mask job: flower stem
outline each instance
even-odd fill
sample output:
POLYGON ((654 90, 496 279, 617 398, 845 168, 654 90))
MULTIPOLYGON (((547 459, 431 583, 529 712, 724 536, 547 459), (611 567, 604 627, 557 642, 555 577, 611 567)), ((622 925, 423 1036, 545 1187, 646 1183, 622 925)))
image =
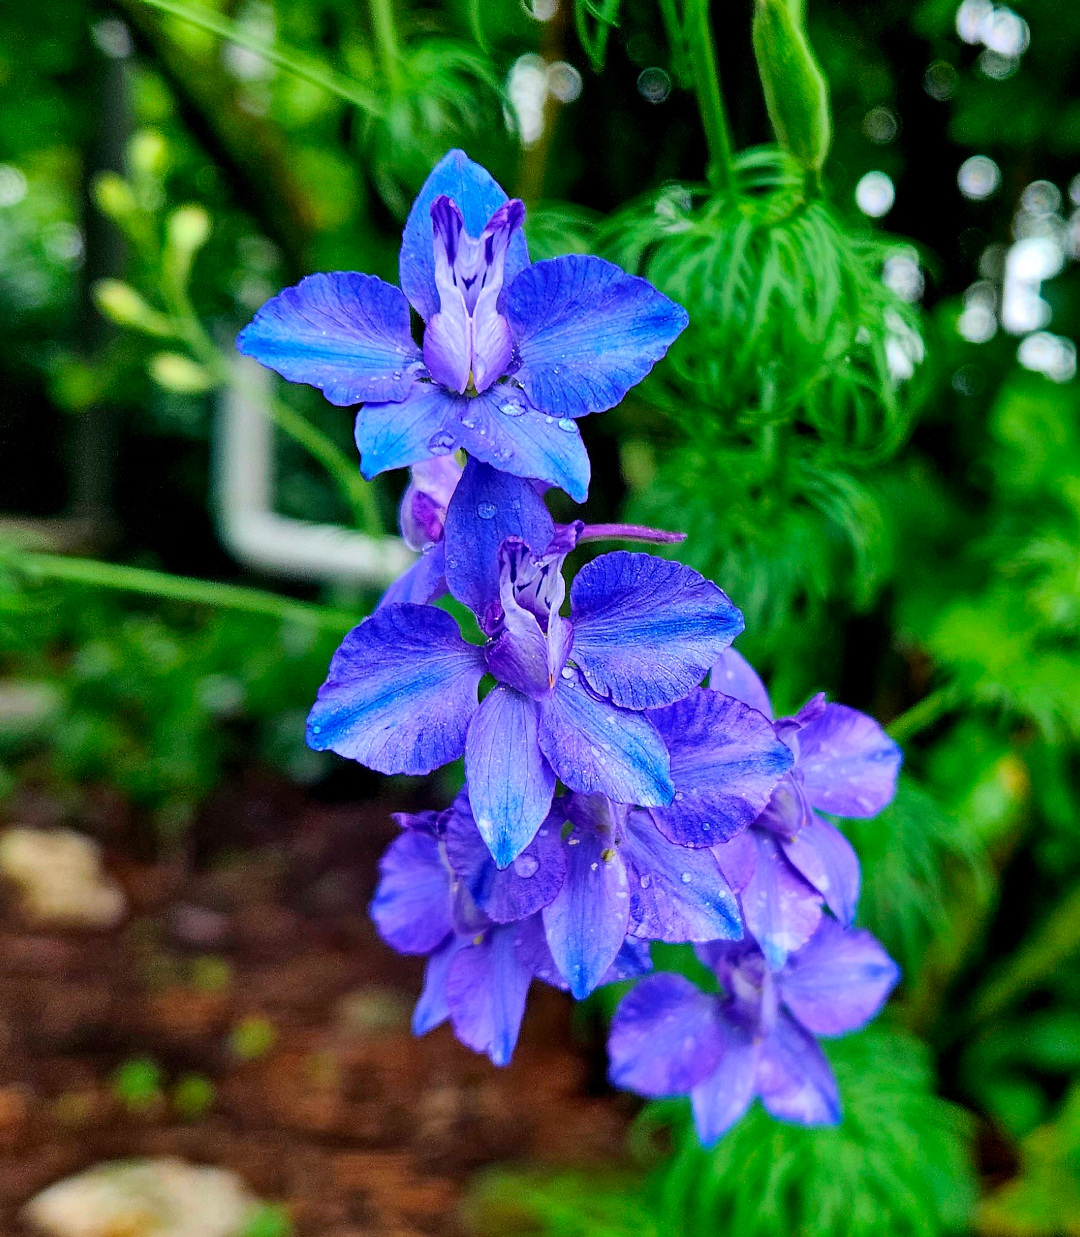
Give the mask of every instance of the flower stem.
POLYGON ((358 618, 346 612, 290 599, 263 591, 89 559, 14 550, 2 554, 5 564, 35 581, 56 580, 116 591, 133 592, 165 599, 234 610, 342 632, 354 625, 358 618))
POLYGON ((394 0, 368 0, 374 38, 381 66, 387 83, 392 91, 396 91, 401 84, 400 52, 393 10, 394 0))
POLYGON ((956 683, 950 683, 934 691, 895 719, 886 728, 890 736, 898 743, 905 742, 921 731, 932 725, 957 704, 959 695, 956 683))
POLYGON ((695 89, 708 149, 707 179, 711 187, 718 192, 730 192, 734 187, 733 162, 734 150, 720 84, 709 12, 710 0, 687 0, 685 45, 691 61, 695 89))

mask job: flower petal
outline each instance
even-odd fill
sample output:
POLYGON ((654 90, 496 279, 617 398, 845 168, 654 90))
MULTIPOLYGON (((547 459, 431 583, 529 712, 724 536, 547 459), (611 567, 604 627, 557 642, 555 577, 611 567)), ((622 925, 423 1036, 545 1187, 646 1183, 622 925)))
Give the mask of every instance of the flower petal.
POLYGON ((411 550, 422 551, 443 538, 446 509, 464 469, 454 455, 441 455, 422 460, 412 467, 409 482, 399 507, 399 521, 402 537, 411 550))
POLYGON ((543 414, 534 408, 520 388, 506 383, 498 383, 474 398, 458 397, 456 422, 451 428, 459 444, 471 455, 501 470, 518 476, 538 479, 561 488, 576 502, 584 502, 587 497, 590 477, 590 464, 579 430, 573 420, 543 414))
POLYGON ((608 1044, 609 1078, 613 1085, 652 1098, 684 1095, 719 1066, 722 1050, 720 1002, 716 996, 705 994, 682 975, 662 972, 643 980, 622 999, 612 1020, 608 1044))
POLYGON ((447 939, 445 943, 429 957, 425 971, 423 988, 412 1017, 412 1030, 415 1036, 422 1036, 442 1023, 450 1016, 446 1000, 446 988, 449 969, 456 955, 467 942, 467 938, 454 936, 447 939))
MULTIPOLYGON (((493 213, 508 200, 507 195, 483 167, 469 159, 462 150, 451 150, 434 168, 414 202, 404 229, 399 264, 401 286, 412 305, 426 322, 439 310, 439 294, 435 278, 434 232, 430 208, 440 196, 448 196, 459 208, 469 235, 478 239, 493 213)), ((504 281, 508 285, 529 262, 527 246, 520 228, 511 236, 505 260, 504 281)))
POLYGON ((498 602, 500 578, 498 551, 503 541, 516 536, 537 550, 547 547, 554 534, 554 524, 542 498, 528 481, 506 473, 470 457, 447 509, 445 531, 447 582, 451 593, 457 600, 470 607, 482 622, 489 606, 498 602))
POLYGON ((810 821, 793 837, 780 839, 780 843, 789 861, 824 897, 829 908, 845 926, 850 926, 854 917, 860 889, 860 869, 858 859, 849 841, 838 829, 815 814, 811 814, 810 821))
POLYGON ((600 794, 620 803, 652 805, 669 803, 674 792, 669 775, 668 753, 660 736, 646 715, 621 709, 593 695, 575 671, 567 678, 565 668, 551 695, 540 704, 539 745, 558 776, 571 789, 584 794, 600 794))
POLYGON ((411 336, 408 303, 399 289, 373 276, 352 272, 311 274, 266 302, 237 337, 237 349, 290 380, 318 387, 333 405, 346 406, 366 401, 400 401, 407 396, 423 360, 411 336))
POLYGON ((427 954, 434 950, 453 929, 449 871, 441 856, 439 840, 428 833, 409 829, 394 839, 379 861, 380 879, 369 911, 382 938, 399 952, 409 954, 427 954))
POLYGON ((611 965, 600 981, 600 986, 641 977, 651 972, 653 965, 648 942, 628 936, 624 942, 611 965))
POLYGON ((783 965, 790 953, 802 947, 814 933, 822 919, 822 897, 790 864, 773 836, 768 831, 754 827, 749 833, 757 852, 753 875, 739 895, 746 926, 761 948, 772 969, 777 970, 783 965))
POLYGON ((819 929, 805 946, 790 957, 778 980, 783 1001, 802 1024, 817 1035, 839 1035, 861 1028, 877 1014, 899 979, 899 969, 878 941, 868 931, 846 929, 834 920, 824 918, 819 929))
POLYGON ((308 718, 307 742, 314 750, 331 750, 383 773, 425 774, 459 757, 464 750, 466 732, 477 707, 477 687, 485 669, 481 650, 463 641, 453 617, 434 607, 405 604, 381 608, 348 634, 331 661, 329 672, 308 718))
POLYGON ((409 603, 423 605, 435 600, 447 593, 445 574, 445 562, 444 543, 440 541, 426 551, 390 585, 378 603, 378 609, 389 605, 409 603))
POLYGON ((726 841, 753 822, 768 802, 772 791, 792 762, 792 752, 776 737, 771 723, 759 712, 735 699, 707 689, 698 689, 677 703, 649 712, 670 751, 675 798, 669 806, 653 809, 653 816, 662 832, 676 844, 703 847, 726 841))
POLYGON ((512 863, 532 841, 550 809, 557 779, 538 746, 538 705, 514 689, 498 683, 484 699, 469 728, 464 760, 471 804, 480 834, 500 869, 512 863))
POLYGON ((627 820, 625 840, 619 848, 627 868, 630 894, 630 932, 635 936, 675 943, 712 941, 718 939, 739 939, 742 934, 741 919, 735 898, 722 875, 711 851, 675 846, 661 834, 646 812, 632 812, 627 820))
POLYGON ((629 898, 627 876, 622 860, 611 839, 602 836, 593 828, 576 826, 566 840, 566 876, 559 894, 542 912, 545 932, 551 952, 574 997, 580 1001, 595 989, 618 955, 627 933, 629 898))
POLYGON ((744 627, 741 614, 717 586, 686 565, 647 554, 618 551, 601 555, 581 568, 571 587, 571 615, 575 633, 574 656, 591 687, 624 708, 641 709, 671 704, 699 684, 718 655, 744 627))
POLYGON ((798 732, 798 766, 808 800, 818 810, 846 817, 871 817, 883 809, 894 797, 897 777, 902 760, 901 750, 873 718, 846 706, 829 703, 819 718, 798 732))
POLYGON ((784 1011, 780 1011, 774 1028, 762 1045, 757 1074, 758 1091, 768 1112, 778 1119, 803 1125, 836 1125, 841 1119, 840 1097, 831 1068, 816 1040, 784 1011))
POLYGON ((692 1109, 699 1140, 704 1147, 713 1146, 744 1114, 754 1098, 760 1045, 743 1027, 725 1018, 719 1020, 721 1050, 719 1067, 695 1085, 691 1092, 692 1109))
POLYGON ((467 794, 463 790, 448 814, 445 835, 447 857, 454 872, 461 878, 479 909, 496 923, 509 923, 524 919, 550 903, 561 888, 565 875, 565 856, 559 832, 564 818, 557 810, 550 813, 532 841, 511 864, 502 870, 498 869, 476 825, 467 794))
POLYGON ((362 407, 356 417, 354 436, 361 458, 361 473, 369 480, 384 471, 416 464, 436 456, 447 455, 459 445, 454 436, 455 396, 431 382, 415 382, 401 401, 396 403, 369 402, 362 407))
POLYGON ((446 985, 446 1000, 455 1034, 468 1047, 488 1055, 494 1065, 503 1066, 509 1063, 518 1037, 528 990, 533 974, 528 961, 531 944, 529 938, 532 920, 522 923, 494 927, 461 949, 451 963, 446 985))
POLYGON ((535 263, 510 282, 508 273, 505 306, 521 365, 515 376, 536 408, 553 415, 575 417, 612 408, 647 374, 689 322, 687 312, 639 277, 630 276, 613 264, 593 256, 571 255, 535 263))
POLYGON ((711 670, 709 686, 714 690, 739 700, 762 713, 771 720, 773 716, 769 695, 762 681, 748 661, 732 647, 721 653, 711 670))

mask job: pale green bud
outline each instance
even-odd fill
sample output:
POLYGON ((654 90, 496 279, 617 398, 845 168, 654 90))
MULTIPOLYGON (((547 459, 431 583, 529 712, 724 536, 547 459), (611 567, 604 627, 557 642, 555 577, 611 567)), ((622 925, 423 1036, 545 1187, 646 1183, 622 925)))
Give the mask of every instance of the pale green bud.
POLYGON ((136 132, 129 141, 127 150, 128 160, 132 169, 137 175, 159 177, 164 172, 168 158, 168 146, 161 133, 154 129, 144 128, 136 132))
POLYGON ((130 217, 137 209, 136 201, 130 185, 120 176, 112 172, 104 172, 97 176, 93 183, 93 194, 96 205, 104 214, 117 221, 130 217))
POLYGON ((194 252, 205 244, 210 234, 211 220, 209 213, 202 206, 192 204, 179 207, 170 215, 167 225, 167 233, 168 243, 179 251, 189 254, 194 252))
POLYGON ((133 287, 123 281, 112 279, 103 279, 95 282, 92 288, 93 299, 100 312, 119 325, 140 330, 152 335, 169 337, 174 333, 170 320, 163 314, 153 309, 133 287))
POLYGON ((151 378, 162 388, 178 394, 202 394, 213 388, 215 384, 214 379, 206 369, 182 354, 169 352, 164 352, 153 356, 147 365, 151 378))

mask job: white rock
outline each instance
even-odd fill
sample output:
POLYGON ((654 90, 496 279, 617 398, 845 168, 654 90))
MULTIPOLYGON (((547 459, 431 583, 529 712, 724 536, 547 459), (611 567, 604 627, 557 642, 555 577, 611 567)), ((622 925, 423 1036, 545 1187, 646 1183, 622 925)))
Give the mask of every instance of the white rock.
POLYGON ((26 1204, 20 1216, 31 1229, 48 1237, 199 1237, 238 1237, 258 1204, 238 1176, 224 1169, 195 1166, 173 1157, 148 1160, 121 1161, 103 1164, 49 1187, 26 1204))
POLYGON ((17 886, 22 910, 30 918, 43 925, 105 929, 113 927, 125 917, 127 906, 123 890, 103 869, 100 846, 90 838, 68 830, 43 830, 15 826, 0 835, 0 875, 17 886))

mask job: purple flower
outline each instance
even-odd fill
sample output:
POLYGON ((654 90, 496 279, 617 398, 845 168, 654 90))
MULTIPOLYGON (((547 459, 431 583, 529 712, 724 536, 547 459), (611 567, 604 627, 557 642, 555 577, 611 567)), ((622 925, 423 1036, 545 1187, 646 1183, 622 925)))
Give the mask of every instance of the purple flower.
POLYGON ((609 1049, 611 1082, 649 1097, 690 1095, 699 1138, 704 1145, 714 1144, 744 1113, 756 1095, 774 1118, 805 1125, 837 1124, 842 1114, 835 1079, 815 1036, 836 1036, 860 1028, 876 1015, 899 978, 898 968, 869 932, 846 929, 834 920, 824 918, 815 934, 776 974, 753 943, 705 945, 697 950, 703 961, 714 968, 723 990, 720 995, 705 994, 680 974, 664 973, 643 979, 621 1003, 612 1022, 609 1049))
MULTIPOLYGON (((847 816, 874 816, 893 799, 902 754, 874 719, 846 706, 828 703, 820 694, 811 699, 796 716, 773 722, 777 736, 791 749, 794 763, 749 831, 715 848, 718 862, 739 897, 746 925, 775 970, 810 938, 821 920, 823 902, 845 924, 852 923, 859 892, 859 864, 848 840, 817 811, 847 816)), ((729 648, 712 668, 711 687, 772 716, 768 695, 760 679, 741 655, 729 648)))
POLYGON ((485 169, 453 150, 435 167, 414 203, 404 230, 399 266, 401 290, 370 275, 347 272, 311 275, 267 302, 238 337, 237 348, 291 380, 316 386, 335 405, 364 404, 356 420, 356 438, 365 477, 462 449, 478 459, 517 476, 538 478, 565 489, 577 502, 585 500, 590 465, 574 418, 611 408, 650 371, 688 322, 686 312, 645 282, 596 257, 572 255, 530 265, 523 232, 524 206, 506 195, 485 169), (410 333, 410 303, 426 324, 421 352, 410 333))
POLYGON ((647 812, 617 804, 602 796, 570 795, 557 801, 569 821, 561 843, 565 856, 565 877, 555 897, 542 909, 545 932, 552 954, 574 997, 581 1000, 603 981, 628 936, 642 941, 697 942, 741 938, 742 929, 735 900, 709 850, 696 851, 674 846, 659 832, 647 812))
MULTIPOLYGON (((555 897, 565 877, 565 866, 558 833, 564 818, 556 812, 539 830, 535 839, 508 869, 498 870, 479 836, 464 792, 447 812, 397 816, 404 832, 389 846, 380 863, 380 881, 370 910, 381 936, 399 952, 428 955, 424 986, 413 1016, 413 1031, 420 1036, 449 1018, 457 1037, 472 1050, 486 1053, 496 1066, 508 1064, 517 1040, 529 986, 535 977, 562 989, 566 987, 547 946, 540 910, 555 897)), ((613 961, 604 982, 640 976, 651 968, 646 948, 629 941, 613 961)))
POLYGON ((412 466, 410 480, 400 504, 399 523, 403 540, 409 548, 420 552, 420 557, 385 591, 379 606, 398 603, 426 604, 446 594, 444 529, 447 507, 464 469, 453 454, 424 460, 412 466))
POLYGON ((308 743, 318 750, 330 749, 385 773, 426 773, 464 754, 471 801, 481 834, 502 868, 526 848, 549 811, 558 777, 572 790, 643 806, 668 804, 674 795, 666 746, 646 711, 684 697, 743 626, 740 614, 720 589, 684 565, 643 554, 617 552, 597 557, 578 572, 570 591, 570 617, 559 613, 566 592, 560 569, 582 526, 557 529, 532 485, 470 459, 446 512, 446 580, 452 596, 472 609, 488 642, 482 647, 465 643, 449 613, 431 606, 396 604, 384 606, 350 632, 336 654, 308 722, 308 743), (484 673, 498 680, 480 704, 476 695, 484 673))

